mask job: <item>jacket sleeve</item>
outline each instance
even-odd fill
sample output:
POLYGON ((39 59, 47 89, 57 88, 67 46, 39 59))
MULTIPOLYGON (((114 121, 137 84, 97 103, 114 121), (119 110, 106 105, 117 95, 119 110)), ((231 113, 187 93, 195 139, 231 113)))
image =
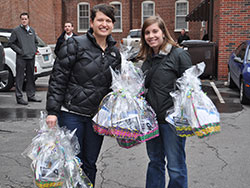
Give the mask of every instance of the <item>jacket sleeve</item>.
POLYGON ((55 61, 51 76, 50 75, 49 84, 47 95, 46 109, 48 113, 48 115, 57 115, 59 112, 63 103, 65 94, 67 87, 68 82, 70 78, 71 72, 71 70, 75 63, 77 55, 77 46, 75 42, 71 37, 70 39, 63 43, 63 44, 59 52, 58 51, 58 56, 55 61))
POLYGON ((54 51, 55 55, 58 56, 58 53, 60 44, 59 43, 61 42, 57 41, 54 51))
POLYGON ((183 48, 180 48, 181 50, 178 56, 179 62, 178 73, 178 77, 182 76, 182 75, 185 71, 187 69, 191 67, 192 66, 192 62, 190 56, 190 55, 187 51, 182 49, 183 48))
POLYGON ((12 50, 16 52, 16 53, 21 55, 22 53, 22 49, 16 44, 18 44, 18 40, 15 30, 13 30, 9 39, 9 44, 12 50))
POLYGON ((58 53, 62 44, 64 41, 60 36, 57 40, 56 45, 54 51, 55 55, 58 56, 58 53))
POLYGON ((117 48, 117 53, 116 51, 118 61, 115 63, 114 68, 116 70, 120 71, 121 69, 121 63, 122 59, 121 61, 121 55, 118 49, 117 48))

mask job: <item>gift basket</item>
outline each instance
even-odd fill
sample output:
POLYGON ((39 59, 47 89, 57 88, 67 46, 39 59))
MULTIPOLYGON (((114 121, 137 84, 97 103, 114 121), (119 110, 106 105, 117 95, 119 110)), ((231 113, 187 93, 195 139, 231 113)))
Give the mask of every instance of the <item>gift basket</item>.
POLYGON ((81 167, 81 163, 80 159, 76 156, 79 152, 79 144, 76 136, 74 136, 75 130, 72 133, 68 130, 62 128, 56 127, 52 129, 48 128, 45 121, 46 114, 43 112, 41 112, 40 125, 40 129, 37 135, 32 139, 32 143, 28 146, 22 154, 23 156, 27 156, 32 159, 31 168, 33 172, 34 178, 34 184, 39 188, 89 188, 93 187, 90 181, 82 170, 81 167))
POLYGON ((182 104, 181 104, 183 97, 184 97, 182 92, 179 90, 174 91, 176 92, 170 92, 170 94, 172 98, 174 103, 174 107, 167 111, 166 121, 170 123, 174 129, 173 129, 179 137, 190 137, 194 135, 193 129, 192 128, 189 124, 187 117, 187 116, 184 112, 184 108, 182 104))
POLYGON ((191 136, 195 134, 200 138, 208 136, 212 134, 220 132, 221 129, 220 124, 220 116, 218 111, 213 103, 206 94, 202 91, 200 79, 198 78, 203 72, 205 68, 205 64, 206 63, 202 62, 188 69, 184 72, 183 76, 177 79, 176 83, 178 90, 172 92, 169 94, 173 97, 174 105, 174 109, 172 109, 167 112, 166 121, 168 122, 175 128, 177 135, 184 137, 191 136))
POLYGON ((129 148, 139 143, 144 142, 155 137, 159 135, 158 125, 155 114, 153 110, 147 103, 145 99, 141 95, 143 92, 144 77, 142 72, 139 68, 135 67, 133 63, 127 60, 128 56, 125 51, 121 54, 122 56, 121 71, 119 72, 111 69, 112 77, 112 84, 111 88, 113 91, 106 95, 103 99, 99 107, 99 111, 98 112, 93 119, 94 123, 94 129, 98 134, 102 135, 111 136, 117 138, 118 144, 122 147, 129 148))

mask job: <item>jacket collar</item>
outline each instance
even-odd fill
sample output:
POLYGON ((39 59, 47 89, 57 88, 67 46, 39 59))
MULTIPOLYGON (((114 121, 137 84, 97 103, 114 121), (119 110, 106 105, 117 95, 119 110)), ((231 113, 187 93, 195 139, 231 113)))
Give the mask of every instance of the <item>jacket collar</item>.
POLYGON ((173 47, 173 45, 168 43, 165 48, 166 49, 159 50, 161 51, 157 54, 153 54, 152 57, 148 56, 147 60, 151 61, 153 58, 163 58, 163 57, 168 55, 171 51, 173 47))
POLYGON ((172 44, 170 44, 168 43, 165 48, 166 49, 161 50, 159 53, 159 55, 168 55, 170 52, 172 48, 172 44))
MULTIPOLYGON (((117 43, 116 42, 112 36, 110 35, 112 34, 108 35, 106 40, 108 45, 108 47, 113 46, 117 43)), ((87 33, 88 38, 92 41, 98 45, 96 42, 96 40, 94 36, 93 35, 93 30, 94 29, 90 28, 87 33)))

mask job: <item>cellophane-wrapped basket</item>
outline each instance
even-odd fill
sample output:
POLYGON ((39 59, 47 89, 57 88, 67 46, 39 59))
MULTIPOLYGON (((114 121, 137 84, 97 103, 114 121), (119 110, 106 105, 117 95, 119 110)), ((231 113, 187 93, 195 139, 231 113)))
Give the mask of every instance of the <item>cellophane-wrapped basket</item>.
POLYGON ((99 111, 93 119, 94 123, 94 129, 98 134, 102 135, 111 136, 117 138, 118 144, 122 147, 128 148, 133 146, 139 143, 144 142, 155 137, 159 135, 158 124, 155 114, 153 110, 149 105, 141 94, 144 88, 144 77, 142 72, 140 68, 136 67, 132 62, 127 60, 127 56, 123 51, 122 56, 121 71, 115 71, 111 69, 112 77, 112 84, 111 88, 113 91, 106 95, 102 101, 99 107, 99 111))
POLYGON ((200 138, 201 138, 217 133, 221 131, 220 120, 220 115, 215 106, 208 96, 202 91, 200 79, 198 78, 204 71, 205 67, 205 63, 203 62, 193 66, 185 71, 182 77, 177 79, 176 83, 178 90, 174 91, 170 93, 173 98, 174 104, 174 111, 167 113, 166 120, 174 127, 176 131, 179 136, 193 136, 192 132, 200 138))
POLYGON ((90 181, 82 170, 81 167, 81 163, 80 159, 76 156, 79 152, 79 145, 78 140, 76 136, 74 136, 75 130, 71 132, 65 128, 66 129, 57 127, 49 129, 45 121, 46 113, 41 111, 40 125, 40 129, 37 135, 32 139, 32 143, 26 148, 22 155, 26 157, 27 156, 32 159, 31 168, 33 172, 34 176, 34 183, 36 187, 43 188, 89 188, 94 187, 90 181))

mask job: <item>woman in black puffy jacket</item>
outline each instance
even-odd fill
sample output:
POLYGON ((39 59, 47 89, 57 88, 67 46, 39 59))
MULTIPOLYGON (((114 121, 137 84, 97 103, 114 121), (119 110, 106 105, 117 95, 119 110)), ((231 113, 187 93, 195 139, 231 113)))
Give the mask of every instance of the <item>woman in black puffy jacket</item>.
POLYGON ((105 4, 100 4, 93 7, 91 14, 90 28, 86 35, 73 37, 64 42, 58 54, 49 83, 46 108, 48 115, 46 121, 49 127, 55 127, 58 118, 59 126, 63 127, 65 126, 70 130, 77 128, 76 134, 80 144, 81 150, 79 157, 83 163, 82 168, 94 185, 97 168, 96 170, 96 163, 101 147, 103 139, 103 136, 98 135, 93 131, 92 124, 92 117, 97 113, 99 104, 103 98, 110 90, 112 79, 110 68, 116 69, 120 67, 121 60, 119 51, 115 46, 116 43, 111 35, 115 20, 113 7, 105 4))

